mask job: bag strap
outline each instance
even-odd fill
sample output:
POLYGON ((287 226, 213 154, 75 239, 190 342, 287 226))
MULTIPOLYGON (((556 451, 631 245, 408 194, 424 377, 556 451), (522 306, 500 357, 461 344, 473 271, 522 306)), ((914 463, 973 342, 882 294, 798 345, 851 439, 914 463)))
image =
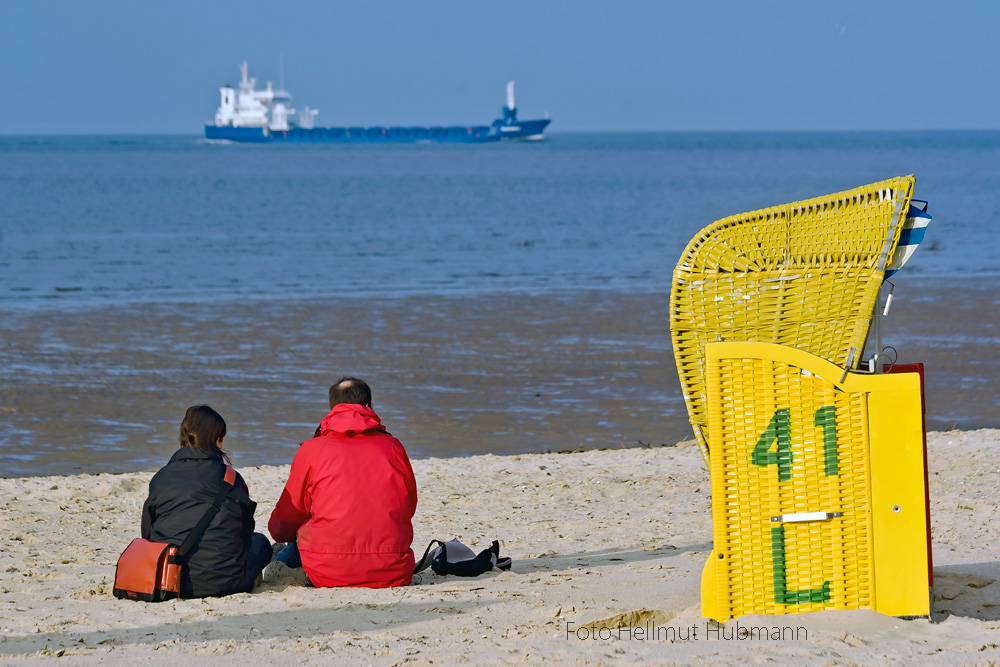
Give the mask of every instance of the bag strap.
POLYGON ((419 572, 429 567, 430 567, 433 556, 438 552, 434 552, 430 559, 428 557, 431 553, 431 549, 436 545, 443 548, 444 544, 441 540, 432 539, 428 545, 423 555, 415 564, 415 572, 419 572))
POLYGON ((186 560, 185 556, 198 542, 212 520, 220 510, 224 500, 234 486, 236 474, 231 466, 227 464, 222 486, 210 506, 179 548, 177 556, 182 562, 186 560))

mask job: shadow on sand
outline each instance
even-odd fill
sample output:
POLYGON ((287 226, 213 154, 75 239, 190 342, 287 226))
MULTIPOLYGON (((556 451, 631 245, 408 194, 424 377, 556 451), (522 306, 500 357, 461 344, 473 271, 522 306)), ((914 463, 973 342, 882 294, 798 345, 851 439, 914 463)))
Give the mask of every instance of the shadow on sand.
POLYGON ((524 574, 603 566, 621 563, 633 563, 678 556, 689 552, 708 553, 712 548, 711 542, 677 547, 668 543, 661 546, 624 550, 611 548, 603 550, 565 554, 547 553, 530 559, 514 560, 513 571, 524 574))
MULTIPOLYGON (((489 600, 412 602, 402 601, 385 604, 365 604, 349 603, 337 607, 298 609, 243 615, 227 615, 214 618, 171 622, 128 628, 111 628, 107 630, 86 632, 47 632, 20 637, 8 636, 0 645, 0 654, 11 656, 27 656, 46 649, 53 651, 101 646, 155 645, 172 641, 194 644, 210 641, 258 641, 262 639, 297 638, 341 632, 364 634, 375 629, 398 628, 432 616, 439 617, 479 611, 493 603, 489 600)), ((181 607, 188 601, 178 601, 171 603, 181 607)))
POLYGON ((949 615, 973 618, 986 621, 995 621, 1000 620, 1000 578, 1000 562, 981 562, 967 564, 940 566, 934 568, 934 592, 933 617, 935 621, 944 620, 949 615))

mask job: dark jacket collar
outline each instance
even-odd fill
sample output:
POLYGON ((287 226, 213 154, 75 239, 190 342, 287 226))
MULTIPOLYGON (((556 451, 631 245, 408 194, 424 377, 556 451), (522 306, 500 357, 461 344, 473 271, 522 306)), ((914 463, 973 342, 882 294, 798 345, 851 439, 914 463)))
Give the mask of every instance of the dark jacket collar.
POLYGON ((170 459, 170 463, 173 463, 184 460, 214 460, 221 461, 222 457, 217 451, 213 452, 199 448, 183 446, 185 447, 179 447, 170 459))

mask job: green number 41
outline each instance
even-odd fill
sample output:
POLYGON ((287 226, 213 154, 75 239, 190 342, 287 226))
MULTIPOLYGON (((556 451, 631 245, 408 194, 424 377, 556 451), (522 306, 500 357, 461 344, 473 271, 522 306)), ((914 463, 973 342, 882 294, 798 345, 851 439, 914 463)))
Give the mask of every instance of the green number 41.
MULTIPOLYGON (((762 466, 777 465, 779 482, 790 481, 792 474, 793 456, 791 446, 790 410, 786 408, 775 411, 764 432, 757 441, 751 455, 751 460, 754 465, 762 466)), ((814 412, 814 426, 823 428, 824 448, 824 475, 838 475, 837 439, 835 406, 824 406, 814 412)))

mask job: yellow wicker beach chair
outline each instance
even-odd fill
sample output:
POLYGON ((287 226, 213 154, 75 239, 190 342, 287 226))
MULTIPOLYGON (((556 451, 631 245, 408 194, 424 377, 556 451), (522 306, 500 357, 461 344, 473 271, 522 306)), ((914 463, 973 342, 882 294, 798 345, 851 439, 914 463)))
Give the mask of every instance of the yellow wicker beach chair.
POLYGON ((858 367, 885 272, 900 237, 915 180, 912 174, 817 198, 736 215, 715 222, 698 233, 685 249, 675 270, 671 298, 671 334, 681 386, 697 442, 708 463, 710 446, 705 398, 705 344, 720 341, 745 341, 778 343, 809 352, 842 368, 858 367))
POLYGON ((894 255, 907 219, 914 180, 910 175, 823 197, 725 218, 702 230, 688 245, 675 271, 671 302, 671 329, 678 370, 691 422, 712 476, 713 549, 702 576, 702 615, 723 621, 733 616, 867 608, 894 615, 913 616, 929 614, 931 571, 923 413, 922 366, 864 375, 848 372, 860 363, 886 270, 906 260, 894 255))

